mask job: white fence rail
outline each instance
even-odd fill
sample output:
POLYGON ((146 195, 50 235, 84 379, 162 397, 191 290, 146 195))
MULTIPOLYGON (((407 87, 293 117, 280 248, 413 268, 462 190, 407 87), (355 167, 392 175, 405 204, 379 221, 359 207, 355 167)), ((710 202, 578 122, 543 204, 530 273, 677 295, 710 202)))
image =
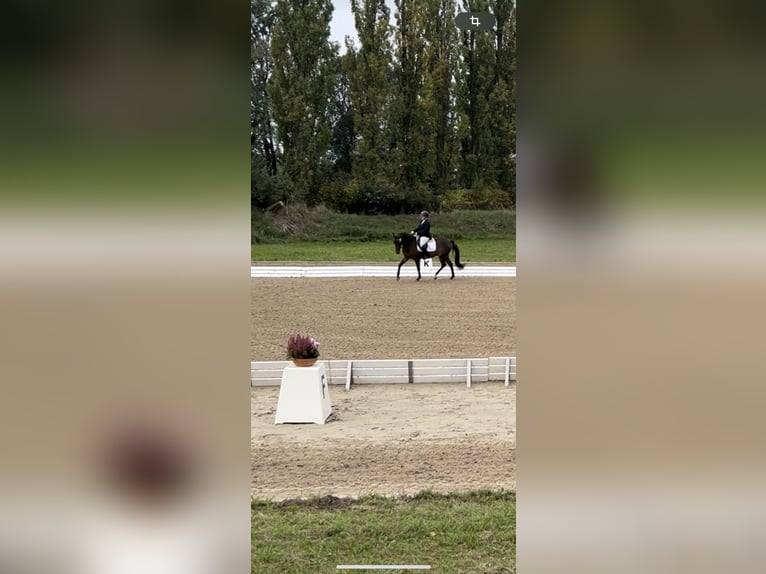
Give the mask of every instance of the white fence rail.
MULTIPOLYGON (((251 266, 251 278, 291 278, 304 277, 308 278, 331 277, 396 277, 397 265, 388 266, 366 266, 271 266, 267 265, 251 266)), ((516 266, 469 266, 463 269, 456 269, 456 276, 487 277, 516 277, 516 266)), ((417 273, 414 263, 410 262, 401 267, 401 277, 416 277, 417 273)), ((440 266, 438 258, 435 258, 431 267, 425 268, 421 265, 421 275, 430 276, 438 270, 440 266)), ((450 278, 449 268, 445 267, 438 277, 450 278)))
MULTIPOLYGON (((323 361, 329 383, 335 385, 344 385, 348 390, 352 384, 433 383, 458 382, 464 383, 469 387, 474 383, 493 381, 503 381, 506 386, 516 381, 516 357, 491 357, 487 358, 453 359, 336 360, 323 361)), ((285 366, 290 365, 290 361, 251 362, 251 386, 277 386, 281 383, 282 372, 285 366)))

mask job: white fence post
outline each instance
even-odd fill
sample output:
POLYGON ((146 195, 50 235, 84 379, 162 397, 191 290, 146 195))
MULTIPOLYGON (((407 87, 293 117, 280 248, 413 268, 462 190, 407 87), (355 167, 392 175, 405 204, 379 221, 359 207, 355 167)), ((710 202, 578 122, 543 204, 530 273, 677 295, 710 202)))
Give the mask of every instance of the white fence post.
POLYGON ((467 359, 467 367, 466 380, 466 384, 467 388, 471 388, 471 369, 472 371, 471 363, 471 359, 467 359))
POLYGON ((347 364, 347 370, 346 377, 345 390, 348 391, 350 390, 352 374, 352 362, 350 359, 347 364))
POLYGON ((506 387, 509 386, 510 378, 510 357, 506 357, 505 364, 505 371, 504 384, 506 387))

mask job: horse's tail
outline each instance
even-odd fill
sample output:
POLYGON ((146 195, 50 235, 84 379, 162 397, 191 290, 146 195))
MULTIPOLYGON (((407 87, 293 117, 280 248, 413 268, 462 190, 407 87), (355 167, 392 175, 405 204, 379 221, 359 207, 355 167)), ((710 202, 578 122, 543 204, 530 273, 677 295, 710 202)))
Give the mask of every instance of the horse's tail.
POLYGON ((458 246, 456 242, 455 241, 451 241, 453 252, 454 250, 455 258, 455 263, 458 268, 462 269, 465 267, 460 261, 460 254, 458 246))

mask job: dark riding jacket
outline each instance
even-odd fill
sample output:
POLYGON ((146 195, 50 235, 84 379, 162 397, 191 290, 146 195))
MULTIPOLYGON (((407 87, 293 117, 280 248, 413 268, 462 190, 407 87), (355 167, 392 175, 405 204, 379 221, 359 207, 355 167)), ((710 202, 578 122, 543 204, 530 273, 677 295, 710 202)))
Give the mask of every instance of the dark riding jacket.
POLYGON ((430 223, 428 219, 424 219, 426 220, 421 221, 417 228, 414 231, 415 234, 419 236, 425 236, 431 239, 430 227, 430 223))

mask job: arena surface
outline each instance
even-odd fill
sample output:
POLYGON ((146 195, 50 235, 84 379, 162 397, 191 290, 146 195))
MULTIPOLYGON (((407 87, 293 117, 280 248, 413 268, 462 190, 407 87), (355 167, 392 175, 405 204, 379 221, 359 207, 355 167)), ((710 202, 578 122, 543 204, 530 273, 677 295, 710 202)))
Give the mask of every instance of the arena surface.
MULTIPOLYGON (((251 389, 252 494, 256 497, 278 499, 315 495, 356 496, 372 493, 391 495, 417 492, 427 488, 442 492, 482 489, 515 489, 516 387, 493 382, 475 384, 470 390, 461 384, 356 385, 347 393, 341 385, 330 387, 334 413, 326 425, 273 425, 279 388, 263 387, 251 389)), ((252 279, 252 334, 251 353, 253 360, 284 360, 284 343, 290 333, 307 333, 322 341, 322 359, 490 357, 515 355, 515 279, 461 278, 454 281, 391 281, 383 279, 252 279)))
POLYGON ((251 360, 285 360, 285 345, 289 335, 295 333, 308 334, 321 341, 321 359, 368 359, 461 358, 499 356, 515 356, 516 278, 459 277, 454 280, 433 280, 362 278, 251 279, 251 360))

